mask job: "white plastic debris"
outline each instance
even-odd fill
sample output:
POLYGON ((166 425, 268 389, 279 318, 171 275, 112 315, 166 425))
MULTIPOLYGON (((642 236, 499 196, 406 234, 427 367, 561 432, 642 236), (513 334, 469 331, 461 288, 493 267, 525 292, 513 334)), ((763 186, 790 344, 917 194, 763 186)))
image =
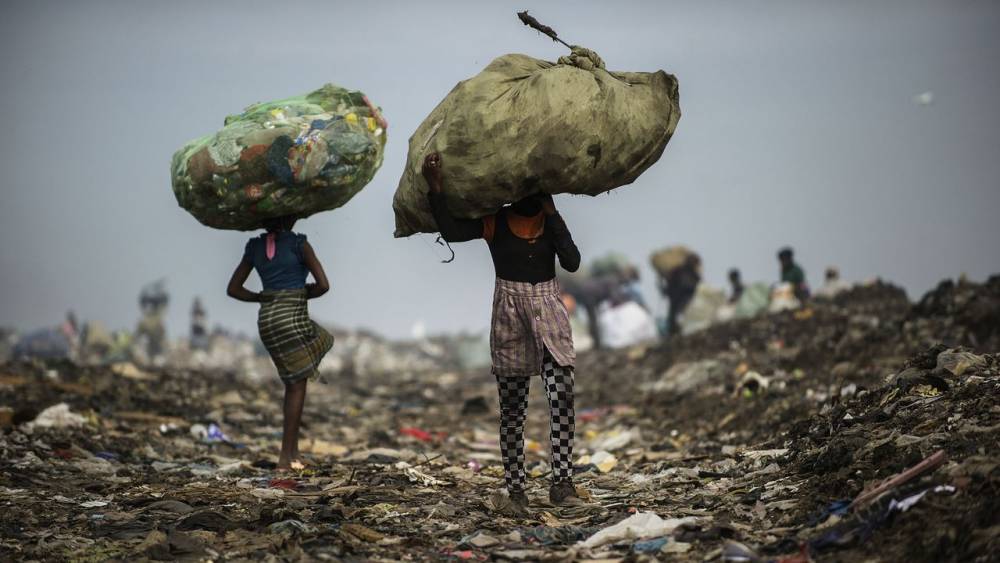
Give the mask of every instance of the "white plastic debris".
POLYGON ((418 483, 426 487, 431 486, 448 485, 448 483, 420 471, 404 461, 401 461, 395 464, 395 467, 403 472, 412 483, 418 483))
POLYGON ((614 455, 604 451, 599 451, 591 455, 586 455, 582 456, 577 460, 576 464, 580 466, 591 464, 595 465, 601 473, 607 473, 616 467, 618 463, 618 459, 614 455))
POLYGON ((26 427, 29 431, 35 428, 56 428, 79 427, 85 424, 86 420, 82 415, 71 412, 68 404, 64 403, 60 403, 49 407, 43 410, 33 421, 28 423, 26 427))
POLYGON ((589 448, 596 451, 611 451, 618 450, 623 448, 639 437, 639 431, 636 427, 635 429, 616 429, 601 433, 588 440, 589 448))
POLYGON ((619 523, 599 531, 579 544, 583 547, 592 548, 615 542, 664 536, 673 533, 679 526, 697 523, 697 518, 691 517, 663 519, 653 512, 641 512, 633 515, 619 523))

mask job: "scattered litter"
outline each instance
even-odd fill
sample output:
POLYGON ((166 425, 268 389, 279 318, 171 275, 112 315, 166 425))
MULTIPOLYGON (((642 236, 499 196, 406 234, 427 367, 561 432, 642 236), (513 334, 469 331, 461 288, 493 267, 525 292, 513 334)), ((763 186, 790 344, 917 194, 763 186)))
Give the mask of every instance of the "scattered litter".
POLYGON ((605 473, 609 472, 617 466, 618 460, 614 455, 604 451, 600 451, 590 455, 585 455, 580 457, 576 463, 580 466, 594 465, 601 473, 605 473))
POLYGON ((32 421, 26 425, 26 429, 30 431, 36 428, 74 428, 83 426, 87 422, 86 418, 71 411, 69 405, 65 403, 60 403, 45 409, 32 421))
POLYGON ((694 517, 672 518, 665 520, 651 512, 639 512, 616 524, 598 532, 581 543, 582 547, 593 548, 607 544, 625 540, 642 539, 669 535, 677 528, 684 525, 693 525, 699 520, 694 517))

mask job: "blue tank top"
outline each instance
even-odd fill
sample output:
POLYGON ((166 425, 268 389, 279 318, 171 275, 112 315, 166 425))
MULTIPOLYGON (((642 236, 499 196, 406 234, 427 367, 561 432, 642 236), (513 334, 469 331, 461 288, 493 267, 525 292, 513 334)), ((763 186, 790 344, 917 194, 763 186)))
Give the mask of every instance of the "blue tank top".
POLYGON ((246 244, 244 256, 244 260, 252 264, 259 276, 265 291, 304 288, 308 272, 303 259, 302 249, 306 239, 305 235, 285 231, 276 234, 275 247, 276 251, 272 259, 268 260, 266 253, 266 233, 258 237, 251 238, 246 244))

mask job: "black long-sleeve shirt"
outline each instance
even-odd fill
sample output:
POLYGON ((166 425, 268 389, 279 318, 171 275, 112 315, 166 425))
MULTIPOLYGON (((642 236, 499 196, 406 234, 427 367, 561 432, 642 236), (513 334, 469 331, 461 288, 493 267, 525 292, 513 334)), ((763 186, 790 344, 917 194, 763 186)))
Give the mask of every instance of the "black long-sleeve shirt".
POLYGON ((506 208, 492 216, 480 219, 460 219, 452 216, 446 205, 444 194, 429 192, 429 199, 433 215, 443 238, 449 242, 462 242, 484 237, 489 246, 497 277, 510 281, 538 283, 555 278, 555 257, 566 271, 574 272, 579 268, 581 256, 564 221, 558 213, 541 217, 529 218, 520 217, 506 208), (525 232, 526 228, 535 232, 525 232))

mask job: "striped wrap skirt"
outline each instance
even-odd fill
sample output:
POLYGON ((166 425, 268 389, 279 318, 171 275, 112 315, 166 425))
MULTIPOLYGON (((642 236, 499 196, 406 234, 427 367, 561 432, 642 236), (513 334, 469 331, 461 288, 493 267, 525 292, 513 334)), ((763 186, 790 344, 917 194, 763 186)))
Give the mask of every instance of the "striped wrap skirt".
POLYGON ((266 291, 262 293, 263 300, 258 315, 258 326, 260 337, 275 365, 279 376, 285 384, 291 384, 306 378, 312 378, 318 376, 318 366, 324 356, 333 347, 334 339, 332 335, 308 317, 307 297, 305 289, 266 291))
POLYGON ((490 338, 491 356, 494 373, 503 376, 532 376, 541 373, 546 349, 558 365, 571 368, 575 366, 575 354, 569 316, 561 297, 561 289, 556 279, 536 284, 510 281, 496 278, 490 338))

